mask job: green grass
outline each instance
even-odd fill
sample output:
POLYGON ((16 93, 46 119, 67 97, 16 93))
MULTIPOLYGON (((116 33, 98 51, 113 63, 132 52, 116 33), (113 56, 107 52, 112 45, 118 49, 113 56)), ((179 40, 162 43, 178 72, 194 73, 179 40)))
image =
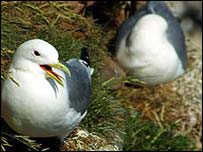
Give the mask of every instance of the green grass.
POLYGON ((123 136, 124 145, 123 148, 126 151, 135 151, 133 150, 142 151, 182 151, 190 149, 191 150, 193 149, 192 145, 192 141, 191 141, 186 137, 182 135, 174 133, 174 127, 176 127, 172 125, 168 126, 168 125, 162 128, 150 121, 145 121, 141 120, 139 114, 135 112, 131 112, 131 116, 129 118, 126 122, 125 132, 123 136))

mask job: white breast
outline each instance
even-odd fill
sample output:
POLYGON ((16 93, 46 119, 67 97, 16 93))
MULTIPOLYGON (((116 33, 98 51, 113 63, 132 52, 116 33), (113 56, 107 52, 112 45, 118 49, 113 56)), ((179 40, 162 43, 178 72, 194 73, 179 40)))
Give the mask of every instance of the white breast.
POLYGON ((61 137, 67 135, 81 120, 81 114, 76 112, 74 109, 69 107, 68 91, 56 83, 57 87, 54 94, 53 92, 54 90, 50 84, 42 78, 29 73, 23 72, 14 72, 13 76, 20 86, 18 86, 11 80, 6 80, 2 88, 1 106, 2 110, 1 114, 10 127, 16 131, 21 134, 28 135, 34 137, 41 137, 56 136, 61 137), (24 95, 22 99, 22 92, 24 95), (28 84, 29 82, 29 88, 28 84))

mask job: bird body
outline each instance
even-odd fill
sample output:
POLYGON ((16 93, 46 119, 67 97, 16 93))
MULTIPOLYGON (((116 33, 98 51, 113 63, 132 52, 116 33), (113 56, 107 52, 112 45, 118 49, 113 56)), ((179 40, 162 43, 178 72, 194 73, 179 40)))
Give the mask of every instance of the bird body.
MULTIPOLYGON (((42 59, 30 62, 30 59, 25 59, 27 55, 18 57, 19 51, 23 54, 28 54, 31 52, 23 53, 21 46, 20 46, 10 67, 10 76, 18 83, 14 83, 12 79, 5 79, 2 89, 2 113, 3 117, 10 127, 20 134, 27 135, 33 137, 47 137, 56 136, 60 138, 66 137, 79 123, 86 115, 88 106, 90 102, 91 90, 91 68, 83 64, 82 62, 86 62, 79 59, 72 59, 63 64, 66 68, 70 69, 71 77, 65 72, 57 68, 51 67, 51 71, 48 67, 46 72, 39 66, 39 61, 44 59, 43 65, 47 63, 51 65, 58 62, 58 55, 55 49, 47 54, 42 50, 37 49, 40 54, 42 59), (53 79, 44 75, 50 71, 58 78, 63 79, 63 85, 62 85, 53 79), (49 59, 52 55, 54 60, 49 59), (25 63, 21 66, 19 63, 25 63), (42 56, 43 52, 45 56, 42 56), (22 60, 18 60, 22 57, 22 60)), ((30 40, 42 47, 48 45, 46 49, 51 50, 51 45, 41 40, 30 40)), ((31 58, 35 58, 36 56, 31 58)))
POLYGON ((154 85, 170 81, 183 74, 185 70, 186 58, 185 46, 184 41, 184 37, 182 32, 178 24, 163 2, 148 2, 147 6, 145 6, 142 10, 125 21, 118 32, 116 44, 116 57, 121 66, 127 70, 128 75, 132 75, 139 79, 144 81, 150 85, 154 85))

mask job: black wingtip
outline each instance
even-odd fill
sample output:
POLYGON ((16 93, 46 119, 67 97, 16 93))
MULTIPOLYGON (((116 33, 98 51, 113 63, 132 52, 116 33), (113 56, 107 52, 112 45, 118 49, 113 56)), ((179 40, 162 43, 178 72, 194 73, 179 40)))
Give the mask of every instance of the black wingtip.
POLYGON ((85 47, 84 46, 81 50, 80 59, 84 61, 90 66, 90 62, 89 58, 88 49, 85 47))

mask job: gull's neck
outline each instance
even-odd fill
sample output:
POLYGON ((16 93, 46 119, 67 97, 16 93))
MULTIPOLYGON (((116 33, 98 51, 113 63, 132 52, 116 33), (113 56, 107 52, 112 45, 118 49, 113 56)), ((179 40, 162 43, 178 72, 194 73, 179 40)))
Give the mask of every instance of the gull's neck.
POLYGON ((34 74, 43 75, 44 75, 44 71, 41 69, 39 65, 31 61, 27 60, 16 60, 14 59, 10 66, 10 70, 12 74, 12 71, 19 72, 26 72, 34 74))

